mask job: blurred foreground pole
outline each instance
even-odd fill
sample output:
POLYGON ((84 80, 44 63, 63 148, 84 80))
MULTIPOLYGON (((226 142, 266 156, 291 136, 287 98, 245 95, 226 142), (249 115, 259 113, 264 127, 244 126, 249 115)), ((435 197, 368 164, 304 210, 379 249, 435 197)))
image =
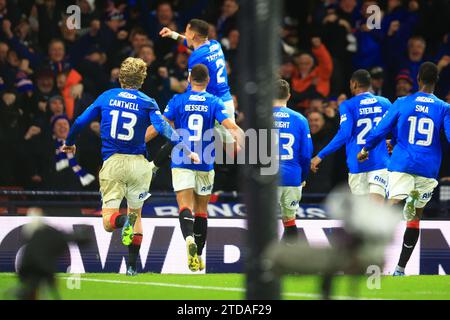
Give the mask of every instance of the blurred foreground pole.
MULTIPOLYGON (((276 199, 278 172, 260 170, 269 166, 261 157, 271 156, 271 161, 277 161, 271 149, 271 134, 260 135, 265 130, 267 134, 272 127, 272 104, 275 78, 279 65, 278 53, 279 47, 279 27, 281 7, 281 1, 263 0, 246 0, 240 2, 240 29, 239 80, 239 105, 243 108, 245 116, 245 129, 256 129, 258 138, 258 155, 248 155, 243 171, 243 178, 248 219, 246 262, 247 299, 280 299, 280 285, 278 277, 268 271, 268 261, 262 258, 262 253, 272 241, 277 239, 276 199)), ((254 140, 249 144, 256 144, 254 140)), ((251 147, 247 143, 247 150, 251 147)))

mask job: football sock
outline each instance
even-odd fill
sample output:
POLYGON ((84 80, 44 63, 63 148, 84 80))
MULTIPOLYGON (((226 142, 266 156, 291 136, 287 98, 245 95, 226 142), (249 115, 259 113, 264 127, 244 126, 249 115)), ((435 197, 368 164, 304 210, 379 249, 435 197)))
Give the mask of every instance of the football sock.
POLYGON ((168 161, 171 154, 172 150, 174 147, 174 145, 170 142, 166 142, 157 153, 153 161, 156 167, 160 167, 163 166, 166 161, 168 161))
POLYGON ((136 270, 137 260, 142 241, 143 235, 139 233, 134 233, 132 242, 128 247, 129 251, 129 255, 128 266, 130 266, 135 270, 136 270))
POLYGON ((179 217, 180 225, 183 236, 185 239, 189 236, 193 236, 194 232, 194 218, 190 209, 188 208, 182 208, 179 213, 179 217))
POLYGON ((114 229, 121 228, 123 227, 126 221, 127 217, 128 216, 124 214, 120 214, 119 212, 117 212, 110 216, 110 223, 111 225, 114 229))
POLYGON ((205 244, 207 236, 207 226, 208 222, 206 213, 195 213, 194 230, 193 228, 194 233, 195 241, 197 245, 197 253, 198 255, 202 255, 202 254, 205 244))
POLYGON ((405 268, 407 263, 408 262, 416 244, 418 240, 420 232, 419 225, 419 220, 415 221, 407 222, 407 227, 404 234, 402 250, 398 264, 398 267, 405 268))
POLYGON ((283 240, 288 243, 291 243, 296 241, 298 236, 298 231, 295 222, 295 218, 287 221, 283 221, 284 228, 284 232, 282 237, 282 241, 283 240))

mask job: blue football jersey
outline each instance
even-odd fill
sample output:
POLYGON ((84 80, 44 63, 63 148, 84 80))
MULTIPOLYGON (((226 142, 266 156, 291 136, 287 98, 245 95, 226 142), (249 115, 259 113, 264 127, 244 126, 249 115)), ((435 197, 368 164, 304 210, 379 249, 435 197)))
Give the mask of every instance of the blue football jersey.
POLYGON ((300 186, 302 182, 306 180, 308 174, 310 169, 310 164, 313 147, 308 122, 306 118, 300 114, 286 107, 273 107, 274 128, 278 130, 280 175, 279 186, 300 186))
MULTIPOLYGON (((396 144, 394 147, 388 168, 389 171, 403 172, 429 178, 437 179, 442 157, 440 134, 443 127, 447 138, 450 142, 450 106, 432 94, 417 92, 415 94, 397 99, 390 110, 375 129, 371 131, 367 138, 365 149, 370 150, 392 130, 396 133, 396 144)), ((369 158, 373 155, 371 151, 369 158)))
MULTIPOLYGON (((188 70, 190 74, 193 67, 198 64, 204 64, 209 70, 210 81, 207 87, 206 91, 222 99, 222 101, 227 101, 232 100, 228 83, 228 78, 226 70, 226 64, 224 54, 220 43, 215 40, 208 40, 207 42, 193 51, 190 56, 188 62, 188 70)), ((186 40, 184 45, 187 45, 186 40)), ((189 92, 190 87, 188 89, 189 92)))
POLYGON ((355 96, 348 100, 342 102, 339 108, 340 114, 340 128, 337 134, 327 146, 317 154, 322 160, 328 155, 336 151, 345 144, 346 145, 347 165, 350 173, 354 174, 387 168, 387 164, 389 160, 388 150, 385 142, 380 142, 376 145, 368 160, 361 163, 357 161, 357 155, 366 143, 366 138, 371 129, 379 123, 391 105, 390 101, 384 97, 376 96, 369 92, 365 92, 355 96))
POLYGON ((99 96, 76 120, 70 131, 66 141, 66 145, 73 145, 78 134, 85 126, 97 118, 101 116, 101 129, 102 151, 103 160, 107 159, 114 154, 138 154, 146 155, 145 133, 148 127, 153 124, 156 130, 167 138, 176 141, 178 136, 166 121, 162 117, 157 104, 154 99, 135 89, 127 89, 115 88, 106 91, 99 96))
POLYGON ((183 168, 201 171, 211 171, 214 167, 215 154, 214 145, 214 128, 216 119, 221 124, 228 116, 223 101, 217 97, 207 92, 196 92, 191 90, 181 94, 175 95, 169 102, 164 112, 164 116, 170 121, 174 122, 175 129, 188 147, 199 155, 201 162, 196 164, 187 159, 184 152, 175 148, 172 153, 172 168, 183 168))

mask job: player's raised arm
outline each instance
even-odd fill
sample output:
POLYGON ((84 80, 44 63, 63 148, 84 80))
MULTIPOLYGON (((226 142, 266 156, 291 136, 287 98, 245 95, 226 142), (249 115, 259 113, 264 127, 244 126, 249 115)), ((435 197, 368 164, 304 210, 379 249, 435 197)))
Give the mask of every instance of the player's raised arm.
POLYGON ((348 109, 345 101, 339 106, 340 114, 340 126, 339 130, 335 136, 326 147, 325 147, 312 159, 311 164, 311 169, 314 173, 318 171, 318 166, 323 159, 330 154, 335 152, 343 146, 351 136, 352 131, 353 127, 353 117, 351 113, 348 109))
POLYGON ((100 103, 99 102, 102 96, 100 96, 97 100, 82 113, 76 120, 72 126, 69 133, 64 145, 62 146, 61 150, 64 152, 68 152, 75 153, 76 149, 75 144, 75 140, 84 127, 94 120, 100 115, 101 111, 100 103))
POLYGON ((166 38, 171 38, 175 40, 180 43, 184 43, 185 38, 186 37, 174 31, 167 27, 163 27, 165 28, 162 28, 159 34, 161 37, 166 38))

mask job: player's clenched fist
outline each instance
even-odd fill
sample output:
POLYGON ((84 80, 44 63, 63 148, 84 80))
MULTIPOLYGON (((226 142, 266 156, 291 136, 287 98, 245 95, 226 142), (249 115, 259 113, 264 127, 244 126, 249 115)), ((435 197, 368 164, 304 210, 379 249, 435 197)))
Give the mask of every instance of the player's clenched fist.
POLYGON ((369 152, 367 151, 363 148, 357 155, 357 158, 359 162, 363 162, 367 160, 369 157, 369 152))

